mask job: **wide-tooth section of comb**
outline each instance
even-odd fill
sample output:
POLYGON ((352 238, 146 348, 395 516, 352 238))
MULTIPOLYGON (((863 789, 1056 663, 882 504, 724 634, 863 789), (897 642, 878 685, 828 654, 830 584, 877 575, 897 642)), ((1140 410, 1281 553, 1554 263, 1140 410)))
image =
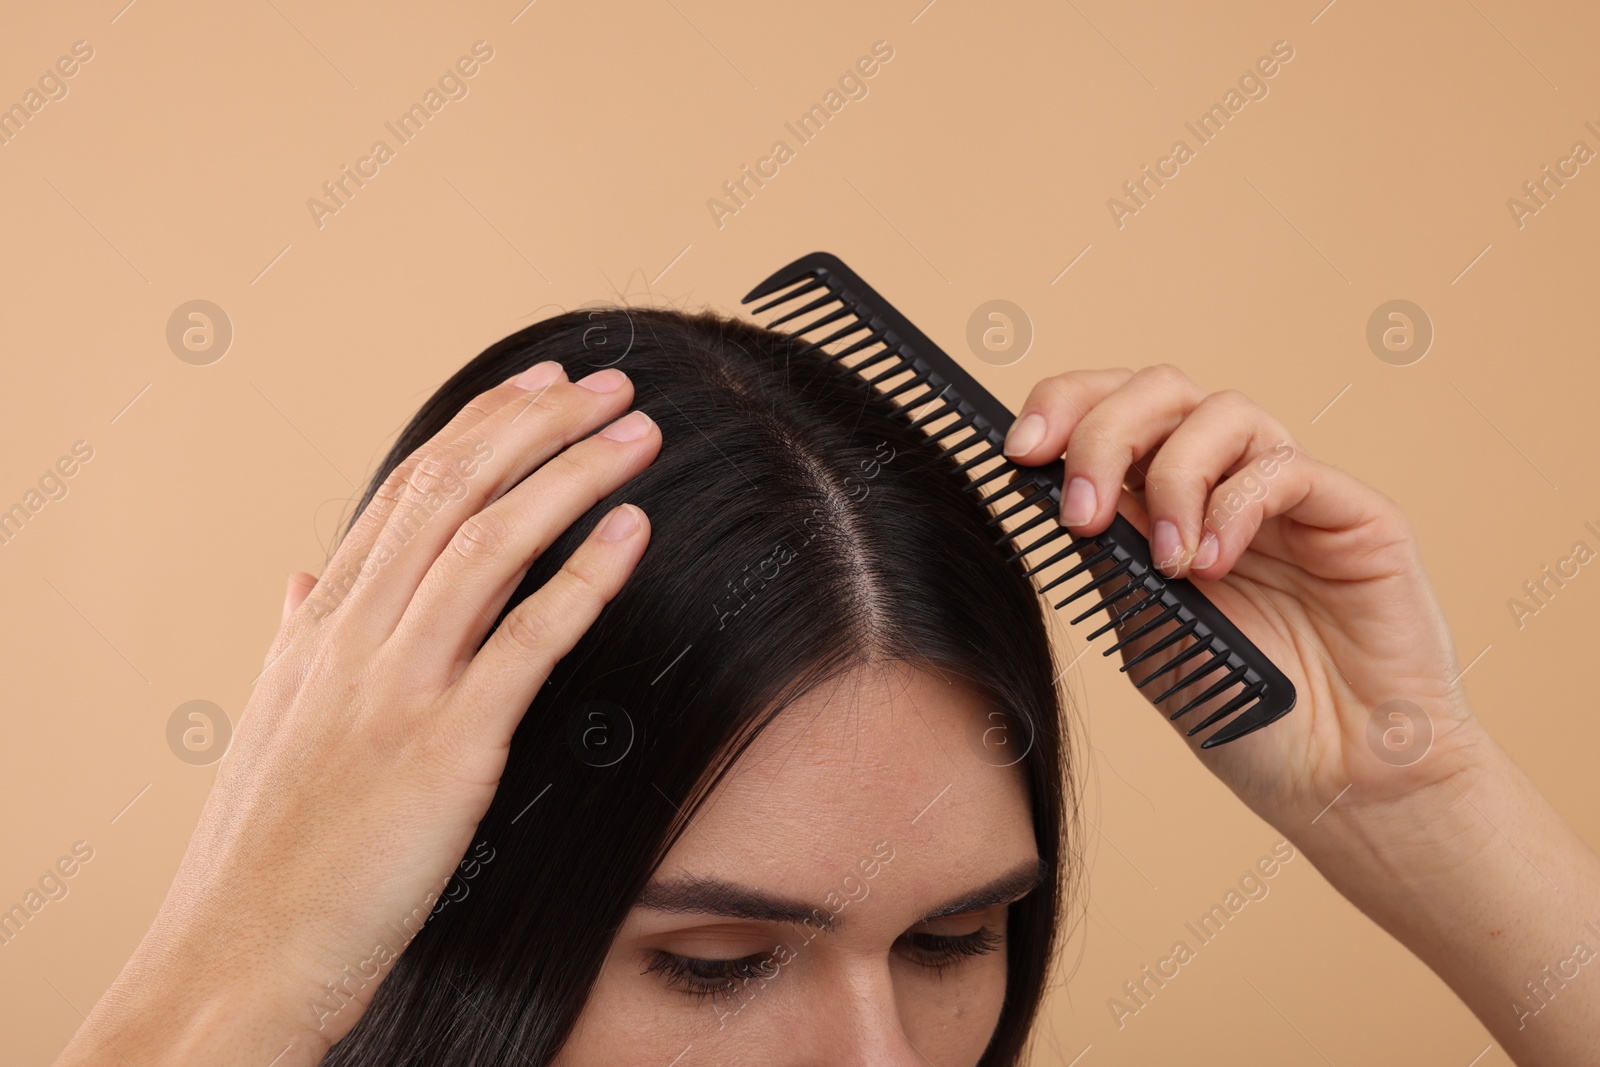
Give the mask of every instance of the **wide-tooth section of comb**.
POLYGON ((834 255, 818 252, 794 261, 755 287, 742 302, 764 300, 752 313, 780 312, 768 325, 792 339, 798 354, 818 352, 898 411, 951 461, 951 469, 989 513, 988 523, 1009 563, 1024 561, 1026 576, 1043 596, 1075 579, 1080 583, 1054 605, 1057 610, 1094 592, 1100 598, 1069 621, 1075 625, 1105 610, 1111 618, 1088 635, 1091 641, 1120 627, 1132 627, 1102 653, 1108 656, 1138 641, 1150 642, 1121 667, 1122 671, 1152 661, 1155 668, 1134 683, 1142 689, 1161 675, 1172 680, 1156 704, 1210 677, 1210 683, 1170 716, 1175 719, 1215 699, 1221 703, 1188 735, 1227 719, 1201 746, 1207 748, 1231 741, 1270 724, 1295 706, 1293 683, 1189 581, 1164 579, 1155 568, 1145 539, 1121 514, 1099 535, 1077 538, 1057 522, 1065 466, 1061 460, 1037 467, 1019 467, 1003 455, 1002 444, 1014 416, 955 361, 834 255))
MULTIPOLYGON (((1166 605, 1161 612, 1124 636, 1106 650, 1107 654, 1117 651, 1176 618, 1180 614, 1176 605, 1166 605)), ((1111 621, 1089 634, 1087 640, 1092 640, 1121 624, 1129 613, 1114 617, 1111 621)), ((1162 603, 1159 597, 1151 596, 1144 601, 1137 610, 1142 611, 1162 603)))
MULTIPOLYGON (((1133 617, 1161 604, 1159 597, 1150 596, 1114 616, 1108 622, 1089 634, 1086 640, 1091 641, 1105 633, 1122 625, 1133 617)), ((1178 611, 1175 606, 1167 606, 1160 614, 1144 623, 1112 646, 1108 651, 1114 651, 1161 626, 1177 615, 1178 611)))
MULTIPOLYGON (((1198 639, 1184 650, 1171 658, 1162 666, 1156 669, 1134 684, 1142 689, 1156 678, 1176 669, 1189 660, 1207 652, 1212 652, 1215 659, 1211 638, 1207 637, 1198 639)), ((1174 689, 1170 689, 1157 697, 1151 698, 1152 703, 1159 704, 1174 689)))

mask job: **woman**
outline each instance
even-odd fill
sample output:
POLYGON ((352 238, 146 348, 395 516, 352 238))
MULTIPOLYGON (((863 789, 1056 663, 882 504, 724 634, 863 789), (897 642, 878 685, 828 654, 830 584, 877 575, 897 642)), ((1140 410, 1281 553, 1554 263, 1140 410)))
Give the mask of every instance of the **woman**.
MULTIPOLYGON (((615 309, 554 317, 493 345, 445 384, 400 436, 321 579, 291 578, 282 625, 168 897, 149 933, 57 1063, 490 1064, 1011 1064, 1021 1062, 1072 878, 1080 873, 1066 740, 1042 609, 1018 561, 1008 561, 953 462, 845 372, 761 329, 710 315, 615 309), (620 360, 595 340, 633 339, 620 360)), ((1071 372, 1038 383, 1009 435, 1006 452, 1021 465, 1067 459, 1062 520, 1083 535, 1102 531, 1120 507, 1146 534, 1168 573, 1192 577, 1293 680, 1301 707, 1268 729, 1199 757, 1355 903, 1436 969, 1522 1064, 1569 1062, 1600 1040, 1600 989, 1574 984, 1535 1026, 1509 1007, 1541 963, 1579 937, 1600 890, 1600 864, 1470 715, 1449 636, 1405 517, 1380 493, 1306 455, 1283 427, 1237 392, 1206 394, 1171 366, 1071 372), (1433 736, 1423 759, 1387 760, 1367 741, 1371 722, 1397 707, 1419 709, 1433 736)))

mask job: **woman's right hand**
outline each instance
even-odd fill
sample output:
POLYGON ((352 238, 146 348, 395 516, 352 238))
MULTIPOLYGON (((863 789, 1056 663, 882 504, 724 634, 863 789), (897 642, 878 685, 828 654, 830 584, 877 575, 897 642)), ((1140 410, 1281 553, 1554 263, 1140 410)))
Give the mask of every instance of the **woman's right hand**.
POLYGON ((601 370, 574 383, 551 361, 483 393, 393 472, 335 553, 321 580, 291 578, 282 625, 230 744, 166 900, 143 942, 58 1061, 58 1066, 134 1062, 274 1063, 274 1067, 315 1064, 354 1024, 403 942, 420 926, 445 888, 496 791, 514 729, 558 660, 569 651, 636 567, 649 539, 644 512, 626 503, 604 518, 551 581, 490 628, 537 554, 590 508, 653 461, 661 444, 658 428, 642 411, 631 412, 633 385, 618 369, 601 370), (331 997, 327 983, 381 968, 349 1001, 331 997))

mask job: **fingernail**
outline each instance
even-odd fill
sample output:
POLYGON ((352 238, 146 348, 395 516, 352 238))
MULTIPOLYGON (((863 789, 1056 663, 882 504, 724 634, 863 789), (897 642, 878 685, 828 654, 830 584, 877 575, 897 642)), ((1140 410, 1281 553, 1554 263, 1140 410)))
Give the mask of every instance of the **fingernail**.
POLYGON ((1194 562, 1195 569, 1203 569, 1212 565, 1218 557, 1220 548, 1218 536, 1212 530, 1208 530, 1202 535, 1194 562))
POLYGON ((1060 512, 1061 522, 1066 525, 1081 525, 1091 521, 1097 509, 1097 495, 1093 483, 1081 476, 1075 476, 1069 481, 1066 494, 1060 512))
POLYGON ((612 542, 623 540, 635 533, 640 527, 638 509, 628 503, 620 506, 605 519, 600 530, 601 540, 612 542))
POLYGON ((635 410, 617 420, 600 432, 599 436, 622 442, 627 442, 637 440, 645 435, 653 423, 649 416, 641 410, 635 410))
POLYGON ((1151 553, 1158 568, 1166 575, 1175 574, 1182 560, 1183 546, 1177 527, 1170 520, 1161 519, 1154 524, 1151 542, 1151 553))
POLYGON ((612 369, 604 369, 593 373, 579 380, 575 384, 588 390, 600 393, 608 393, 616 391, 625 382, 625 377, 622 372, 612 369))
POLYGON ((1024 455, 1034 449, 1044 438, 1047 428, 1046 420, 1039 413, 1028 413, 1013 423, 1006 437, 1003 451, 1006 456, 1024 455))
POLYGON ((520 389, 530 391, 542 389, 554 383, 563 373, 563 368, 558 361, 544 361, 529 368, 513 378, 511 384, 520 389))

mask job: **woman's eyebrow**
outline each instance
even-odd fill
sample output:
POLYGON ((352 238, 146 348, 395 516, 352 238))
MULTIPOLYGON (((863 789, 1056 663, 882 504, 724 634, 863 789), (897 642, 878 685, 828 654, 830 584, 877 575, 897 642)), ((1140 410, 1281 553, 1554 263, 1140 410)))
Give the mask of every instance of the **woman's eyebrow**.
POLYGON ((1047 872, 1043 860, 1037 858, 1021 865, 984 886, 942 905, 923 917, 922 922, 929 922, 941 918, 980 910, 1001 904, 1009 904, 1025 896, 1044 881, 1047 872))
POLYGON ((801 923, 832 931, 837 924, 828 909, 764 894, 752 889, 719 880, 690 876, 647 885, 636 902, 637 906, 667 913, 691 913, 767 922, 801 923))
MULTIPOLYGON (((841 920, 827 908, 765 894, 750 888, 715 879, 690 876, 647 884, 635 905, 663 913, 700 914, 764 922, 805 924, 827 931, 836 930, 841 920)), ((1043 861, 1035 858, 981 887, 941 905, 921 919, 922 923, 1016 901, 1043 883, 1046 871, 1043 861)))

